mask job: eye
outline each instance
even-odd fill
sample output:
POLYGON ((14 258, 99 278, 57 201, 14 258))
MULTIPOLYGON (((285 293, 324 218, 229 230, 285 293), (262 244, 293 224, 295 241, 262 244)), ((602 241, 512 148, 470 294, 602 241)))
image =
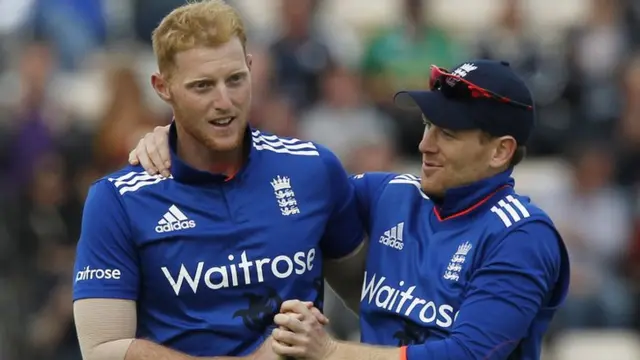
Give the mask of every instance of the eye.
POLYGON ((196 83, 195 83, 193 87, 195 89, 199 91, 208 89, 212 84, 208 81, 200 81, 196 83))
POLYGON ((441 130, 442 134, 447 138, 453 139, 454 137, 455 139, 455 136, 451 131, 445 130, 441 130))
POLYGON ((235 74, 231 76, 227 79, 227 80, 229 84, 236 85, 241 83, 245 77, 245 75, 243 74, 235 74))

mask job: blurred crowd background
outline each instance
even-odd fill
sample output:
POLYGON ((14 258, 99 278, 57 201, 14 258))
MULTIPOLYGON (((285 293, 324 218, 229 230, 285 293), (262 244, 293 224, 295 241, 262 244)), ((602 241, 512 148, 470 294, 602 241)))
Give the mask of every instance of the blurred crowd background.
MULTIPOLYGON (((572 289, 550 332, 544 359, 640 359, 640 291, 640 55, 640 0, 230 0, 245 16, 254 57, 253 79, 254 91, 253 125, 276 134, 314 140, 334 150, 351 173, 379 171, 419 172, 417 145, 424 129, 417 115, 398 112, 391 103, 395 90, 426 87, 430 64, 450 67, 469 58, 505 59, 529 82, 538 104, 538 126, 526 159, 516 170, 517 189, 548 210, 561 231, 570 250, 572 262, 572 289)), ((80 360, 73 325, 70 280, 84 197, 91 181, 125 164, 128 153, 144 133, 171 121, 170 109, 153 95, 148 78, 156 67, 150 45, 150 33, 162 17, 185 0, 0 0, 0 277, 0 360, 80 360)), ((344 339, 358 339, 357 321, 328 291, 326 305, 334 333, 344 339)))

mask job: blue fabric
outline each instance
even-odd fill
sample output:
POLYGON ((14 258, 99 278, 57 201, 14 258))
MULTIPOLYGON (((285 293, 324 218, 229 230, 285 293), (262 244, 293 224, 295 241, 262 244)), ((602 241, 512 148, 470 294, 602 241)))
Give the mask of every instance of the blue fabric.
POLYGON ((542 339, 557 308, 565 299, 569 281, 569 264, 565 247, 549 217, 526 197, 517 194, 513 187, 514 183, 509 171, 480 182, 448 191, 437 207, 420 189, 420 179, 408 174, 371 173, 353 177, 359 208, 370 238, 370 245, 362 295, 360 323, 363 343, 407 347, 408 360, 508 359, 510 355, 520 360, 539 359, 542 339), (436 216, 437 211, 448 216, 436 216))
POLYGON ((248 130, 246 137, 250 153, 248 162, 236 176, 227 181, 226 176, 195 170, 177 157, 175 149, 178 140, 172 124, 171 135, 173 178, 147 175, 141 167, 127 167, 94 183, 85 204, 83 222, 76 260, 73 299, 110 298, 135 300, 138 304, 138 337, 145 338, 193 356, 239 356, 251 353, 270 334, 274 316, 283 300, 293 299, 312 301, 321 309, 323 300, 322 258, 343 258, 359 246, 364 237, 354 200, 354 190, 335 155, 320 145, 248 130))

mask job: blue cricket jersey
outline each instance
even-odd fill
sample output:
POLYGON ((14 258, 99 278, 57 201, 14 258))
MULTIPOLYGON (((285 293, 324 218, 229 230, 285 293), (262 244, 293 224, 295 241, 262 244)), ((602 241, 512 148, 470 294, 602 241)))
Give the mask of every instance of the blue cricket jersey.
POLYGON ((406 347, 407 360, 517 359, 522 360, 540 359, 542 338, 557 308, 565 298, 569 281, 569 265, 565 247, 551 220, 544 212, 514 190, 510 170, 466 187, 449 190, 437 205, 422 192, 419 177, 384 173, 369 173, 353 177, 360 211, 370 238, 370 246, 361 300, 361 326, 363 343, 406 347))
POLYGON ((342 258, 355 250, 364 237, 356 206, 354 189, 337 158, 325 148, 310 142, 283 138, 249 129, 247 133, 248 162, 233 179, 189 167, 175 155, 176 133, 173 124, 169 133, 172 152, 172 177, 149 176, 139 167, 127 167, 95 182, 90 190, 85 204, 81 235, 77 250, 73 296, 74 300, 93 298, 129 299, 137 302, 137 337, 153 341, 193 356, 238 356, 250 353, 270 334, 274 314, 278 312, 281 302, 288 299, 312 301, 321 309, 323 291, 322 258, 342 258))

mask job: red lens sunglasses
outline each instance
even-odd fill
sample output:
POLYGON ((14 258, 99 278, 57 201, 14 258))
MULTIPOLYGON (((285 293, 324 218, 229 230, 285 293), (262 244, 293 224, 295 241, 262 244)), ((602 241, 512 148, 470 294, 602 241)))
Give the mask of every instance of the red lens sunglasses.
POLYGON ((503 103, 512 105, 532 111, 533 107, 530 105, 524 104, 495 93, 474 84, 457 75, 450 73, 445 69, 432 65, 430 74, 429 87, 431 91, 441 91, 446 97, 463 98, 486 98, 496 100, 503 103))

